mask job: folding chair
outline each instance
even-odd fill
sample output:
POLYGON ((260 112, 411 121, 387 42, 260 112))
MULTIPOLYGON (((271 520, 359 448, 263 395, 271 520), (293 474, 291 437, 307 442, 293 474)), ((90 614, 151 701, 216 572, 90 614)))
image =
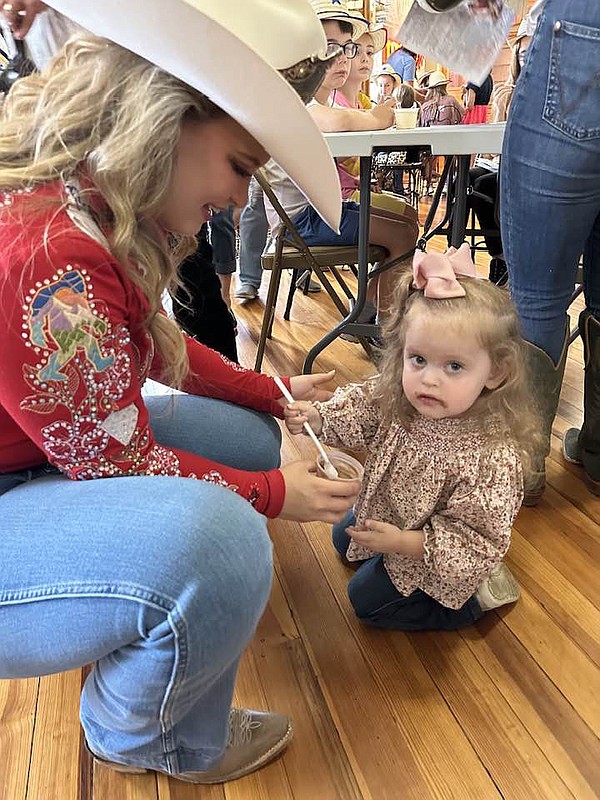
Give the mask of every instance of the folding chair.
MULTIPOLYGON (((314 272, 343 318, 348 315, 347 303, 354 302, 354 296, 337 267, 345 264, 356 265, 358 258, 358 246, 307 246, 278 200, 263 172, 259 170, 255 176, 282 222, 281 228, 276 236, 271 241, 261 259, 263 269, 271 271, 271 275, 258 346, 254 369, 260 371, 267 339, 271 338, 276 306, 283 269, 292 269, 292 278, 284 315, 284 320, 289 320, 294 293, 314 272), (327 268, 345 297, 346 303, 342 300, 324 271, 327 268)), ((387 251, 381 247, 369 245, 369 261, 373 263, 384 259, 387 255, 387 251)), ((369 355, 370 349, 364 337, 359 336, 359 341, 369 355)))

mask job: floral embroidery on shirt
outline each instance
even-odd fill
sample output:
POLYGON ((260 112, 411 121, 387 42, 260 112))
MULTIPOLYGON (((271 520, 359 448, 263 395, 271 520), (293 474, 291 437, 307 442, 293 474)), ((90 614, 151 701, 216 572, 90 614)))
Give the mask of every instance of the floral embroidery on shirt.
POLYGON ((216 470, 211 470, 210 472, 206 473, 201 476, 201 480, 229 489, 236 492, 240 489, 237 485, 228 483, 224 477, 216 470))

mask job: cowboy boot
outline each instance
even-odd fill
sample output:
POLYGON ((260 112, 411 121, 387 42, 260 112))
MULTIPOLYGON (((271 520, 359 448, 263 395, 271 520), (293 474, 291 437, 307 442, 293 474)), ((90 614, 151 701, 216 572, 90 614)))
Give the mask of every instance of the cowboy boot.
POLYGON ((584 419, 582 429, 570 428, 564 435, 562 448, 565 459, 569 462, 584 465, 584 481, 592 493, 600 495, 600 322, 585 308, 579 316, 579 329, 584 348, 585 377, 584 382, 584 419))
POLYGON ((537 475, 526 488, 523 503, 527 506, 533 506, 538 503, 544 491, 546 480, 544 463, 546 456, 550 453, 551 445, 552 426, 557 410, 565 367, 568 348, 569 330, 567 325, 562 351, 559 361, 556 365, 547 353, 533 344, 526 342, 526 357, 533 393, 536 400, 541 418, 541 425, 544 442, 544 451, 540 456, 540 463, 535 465, 537 475))

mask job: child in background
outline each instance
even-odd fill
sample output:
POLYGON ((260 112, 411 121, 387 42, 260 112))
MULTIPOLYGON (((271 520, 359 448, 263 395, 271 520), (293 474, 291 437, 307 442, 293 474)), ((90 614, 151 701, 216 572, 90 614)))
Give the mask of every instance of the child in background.
POLYGON ((380 103, 391 97, 395 97, 397 89, 402 85, 402 78, 394 69, 391 65, 386 63, 381 68, 379 72, 374 77, 376 81, 378 89, 377 98, 377 103, 380 103))
POLYGON ((349 585, 349 597, 360 620, 376 627, 409 630, 452 630, 474 623, 488 610, 517 601, 520 592, 515 580, 502 561, 510 544, 511 528, 523 497, 524 479, 529 477, 540 440, 539 423, 532 407, 523 359, 523 347, 515 310, 506 294, 487 281, 477 279, 467 244, 457 251, 451 248, 446 255, 416 253, 412 275, 404 275, 397 284, 395 309, 386 326, 381 373, 364 383, 339 388, 329 401, 321 403, 296 402, 286 408, 286 423, 291 433, 299 433, 306 419, 328 445, 367 451, 363 484, 354 510, 332 529, 334 546, 347 560, 361 562, 349 585))

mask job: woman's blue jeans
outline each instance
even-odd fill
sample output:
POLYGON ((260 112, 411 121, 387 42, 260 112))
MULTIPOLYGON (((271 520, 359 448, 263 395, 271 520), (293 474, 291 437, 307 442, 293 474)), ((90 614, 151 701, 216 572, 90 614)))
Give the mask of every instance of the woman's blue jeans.
POLYGON ((513 96, 504 140, 500 179, 502 240, 509 269, 511 292, 520 317, 524 338, 543 349, 557 364, 563 346, 569 302, 574 286, 580 254, 584 253, 584 293, 587 306, 598 320, 600 315, 600 2, 587 0, 547 0, 513 96))
MULTIPOLYGON (((232 491, 206 482, 189 478, 137 476, 74 482, 59 474, 34 474, 0 496, 0 516, 3 528, 0 568, 0 678, 15 678, 53 673, 95 663, 81 697, 81 720, 90 748, 110 759, 174 773, 209 769, 223 753, 228 736, 228 717, 239 659, 253 634, 268 598, 272 579, 272 549, 264 517, 232 491)), ((280 431, 274 418, 220 401, 184 395, 146 398, 157 440, 244 469, 268 470, 279 465, 280 431)))

